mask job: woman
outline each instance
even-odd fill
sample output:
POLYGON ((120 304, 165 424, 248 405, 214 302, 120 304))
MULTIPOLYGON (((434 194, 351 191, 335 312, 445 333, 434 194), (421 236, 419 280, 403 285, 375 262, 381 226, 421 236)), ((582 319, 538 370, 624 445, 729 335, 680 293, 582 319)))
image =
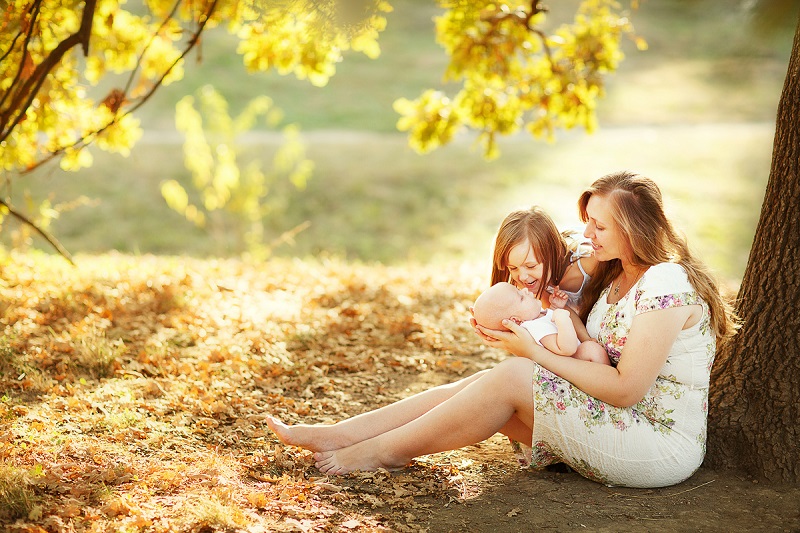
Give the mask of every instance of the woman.
POLYGON ((526 332, 511 321, 506 324, 508 331, 477 329, 495 340, 488 343, 517 355, 492 368, 451 385, 434 388, 391 405, 333 425, 286 425, 272 418, 268 423, 282 441, 314 450, 317 468, 332 475, 358 470, 402 467, 415 457, 474 444, 500 431, 531 451, 528 461, 536 467, 563 461, 585 477, 608 484, 636 487, 660 487, 684 481, 701 465, 705 449, 708 380, 717 337, 730 336, 735 330, 729 310, 703 265, 693 257, 664 215, 660 192, 652 180, 622 171, 597 180, 581 197, 578 205, 599 266, 586 288, 581 311, 587 318, 588 333, 606 347, 614 365, 609 366, 558 356, 538 346, 526 332))

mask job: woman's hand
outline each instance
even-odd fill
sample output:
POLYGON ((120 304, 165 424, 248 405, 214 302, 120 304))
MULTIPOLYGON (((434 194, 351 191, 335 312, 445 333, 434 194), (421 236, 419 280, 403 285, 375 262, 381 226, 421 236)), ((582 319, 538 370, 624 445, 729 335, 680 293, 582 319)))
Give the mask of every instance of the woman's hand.
POLYGON ((486 342, 489 346, 505 350, 517 356, 523 357, 536 361, 535 357, 538 345, 527 330, 511 320, 504 320, 503 324, 509 330, 494 330, 475 324, 474 326, 476 330, 486 342))
POLYGON ((471 315, 470 320, 470 324, 473 328, 476 333, 488 344, 490 344, 497 341, 497 339, 485 333, 486 332, 492 331, 487 328, 483 328, 479 327, 475 318, 474 317, 474 307, 470 305, 469 310, 471 315))

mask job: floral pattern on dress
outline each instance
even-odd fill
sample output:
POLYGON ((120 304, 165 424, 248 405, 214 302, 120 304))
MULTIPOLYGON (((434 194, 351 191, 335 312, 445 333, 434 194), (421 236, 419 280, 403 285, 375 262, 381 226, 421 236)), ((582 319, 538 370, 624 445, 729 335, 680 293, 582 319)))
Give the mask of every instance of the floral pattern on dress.
POLYGON ((611 487, 613 484, 607 477, 602 474, 601 470, 590 465, 586 460, 575 458, 570 461, 566 461, 568 465, 576 471, 580 475, 588 479, 611 487))
POLYGON ((696 305, 701 303, 699 296, 696 292, 688 292, 677 294, 662 295, 662 296, 641 299, 641 290, 637 290, 636 299, 637 304, 636 307, 637 313, 642 313, 650 311, 690 305, 696 305))
POLYGON ((567 464, 580 475, 590 480, 609 485, 611 484, 607 478, 602 474, 601 470, 593 466, 583 458, 571 457, 564 457, 558 450, 548 443, 544 441, 535 442, 531 453, 532 461, 538 469, 548 465, 562 462, 567 464))
MULTIPOLYGON (((611 425, 619 430, 625 430, 633 423, 639 422, 639 411, 632 411, 612 406, 594 398, 548 370, 541 368, 534 382, 534 403, 538 411, 555 413, 559 414, 564 413, 570 408, 578 410, 578 419, 583 421, 590 433, 593 427, 611 425)), ((654 409, 644 406, 641 410, 643 414, 654 413, 654 409)))

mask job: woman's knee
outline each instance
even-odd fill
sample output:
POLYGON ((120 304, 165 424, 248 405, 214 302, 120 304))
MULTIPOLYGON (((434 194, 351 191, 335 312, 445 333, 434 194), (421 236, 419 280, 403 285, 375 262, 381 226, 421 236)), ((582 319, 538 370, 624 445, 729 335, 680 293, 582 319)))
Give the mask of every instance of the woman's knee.
POLYGON ((505 384, 517 384, 530 388, 534 364, 531 360, 521 357, 513 357, 503 361, 491 369, 487 375, 505 384))
POLYGON ((534 364, 532 360, 522 357, 514 356, 516 357, 511 357, 499 363, 495 368, 502 368, 504 372, 530 372, 533 370, 534 364))

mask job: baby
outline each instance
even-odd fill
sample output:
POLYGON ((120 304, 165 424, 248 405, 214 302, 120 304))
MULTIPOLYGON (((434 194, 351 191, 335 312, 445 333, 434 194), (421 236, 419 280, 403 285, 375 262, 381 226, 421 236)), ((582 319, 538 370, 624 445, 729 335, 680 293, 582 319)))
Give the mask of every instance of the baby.
POLYGON ((568 311, 564 309, 567 299, 567 295, 556 289, 550 299, 552 309, 543 310, 541 301, 526 289, 519 289, 507 282, 500 282, 487 289, 476 299, 473 309, 473 315, 478 324, 491 329, 503 330, 502 320, 509 319, 525 328, 539 344, 556 354, 599 363, 610 364, 608 356, 604 348, 594 340, 580 342, 568 311))

